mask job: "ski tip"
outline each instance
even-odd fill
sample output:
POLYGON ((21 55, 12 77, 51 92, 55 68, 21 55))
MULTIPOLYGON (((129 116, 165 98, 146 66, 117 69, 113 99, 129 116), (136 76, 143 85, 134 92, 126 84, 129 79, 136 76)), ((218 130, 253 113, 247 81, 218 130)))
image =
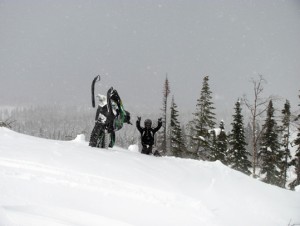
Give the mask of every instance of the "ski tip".
POLYGON ((101 76, 100 75, 96 75, 98 76, 94 77, 93 82, 94 83, 98 82, 99 80, 100 82, 101 76))

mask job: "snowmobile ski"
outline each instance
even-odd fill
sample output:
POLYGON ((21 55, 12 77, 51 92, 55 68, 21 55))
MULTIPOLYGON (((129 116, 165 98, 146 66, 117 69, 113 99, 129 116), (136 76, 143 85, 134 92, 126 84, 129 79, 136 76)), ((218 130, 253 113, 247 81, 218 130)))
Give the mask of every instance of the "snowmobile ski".
POLYGON ((99 82, 101 78, 100 75, 98 75, 93 79, 92 83, 91 88, 92 101, 92 105, 94 109, 95 107, 95 95, 94 94, 95 84, 98 80, 99 82))

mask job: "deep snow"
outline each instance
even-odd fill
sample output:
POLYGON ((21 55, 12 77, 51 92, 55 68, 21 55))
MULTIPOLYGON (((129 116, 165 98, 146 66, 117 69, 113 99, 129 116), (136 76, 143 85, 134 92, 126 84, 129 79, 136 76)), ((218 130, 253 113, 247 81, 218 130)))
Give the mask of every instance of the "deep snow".
POLYGON ((131 146, 128 150, 117 148, 106 150, 89 147, 81 135, 72 141, 57 141, 38 138, 17 133, 5 128, 0 128, 0 226, 80 226, 117 225, 123 226, 133 225, 137 226, 146 225, 231 226, 286 226, 294 224, 300 224, 300 193, 286 190, 258 181, 231 169, 218 162, 207 162, 169 157, 156 157, 143 155, 138 152, 136 146, 131 146))

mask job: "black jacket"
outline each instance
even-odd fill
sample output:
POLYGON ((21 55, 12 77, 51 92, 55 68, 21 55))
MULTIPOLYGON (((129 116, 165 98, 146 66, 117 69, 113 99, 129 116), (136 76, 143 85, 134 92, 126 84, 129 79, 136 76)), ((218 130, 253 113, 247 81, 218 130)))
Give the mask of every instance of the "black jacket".
POLYGON ((140 126, 140 120, 137 120, 136 122, 136 126, 139 131, 141 134, 142 141, 142 145, 153 145, 154 143, 154 136, 157 131, 161 128, 162 124, 162 122, 160 121, 158 121, 158 124, 156 128, 149 128, 151 129, 144 128, 140 126))

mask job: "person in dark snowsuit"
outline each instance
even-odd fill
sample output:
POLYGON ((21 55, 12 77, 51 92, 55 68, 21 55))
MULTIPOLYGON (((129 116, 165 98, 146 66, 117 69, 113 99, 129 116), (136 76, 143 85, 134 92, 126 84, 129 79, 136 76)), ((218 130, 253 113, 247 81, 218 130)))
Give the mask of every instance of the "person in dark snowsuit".
POLYGON ((148 155, 152 153, 152 148, 154 144, 154 136, 157 131, 161 128, 162 124, 162 118, 158 119, 158 124, 156 128, 152 128, 152 122, 150 119, 146 119, 144 122, 144 127, 140 127, 141 117, 138 117, 138 119, 136 122, 136 126, 139 131, 141 135, 142 150, 141 153, 146 154, 148 155))
POLYGON ((97 145, 97 140, 101 132, 105 128, 110 135, 110 140, 109 147, 113 147, 115 143, 115 131, 119 130, 123 127, 123 123, 131 124, 130 119, 130 113, 123 108, 122 102, 120 97, 115 89, 112 88, 107 91, 107 96, 102 95, 98 95, 100 103, 97 109, 95 119, 96 122, 90 138, 89 146, 96 147, 97 145))

